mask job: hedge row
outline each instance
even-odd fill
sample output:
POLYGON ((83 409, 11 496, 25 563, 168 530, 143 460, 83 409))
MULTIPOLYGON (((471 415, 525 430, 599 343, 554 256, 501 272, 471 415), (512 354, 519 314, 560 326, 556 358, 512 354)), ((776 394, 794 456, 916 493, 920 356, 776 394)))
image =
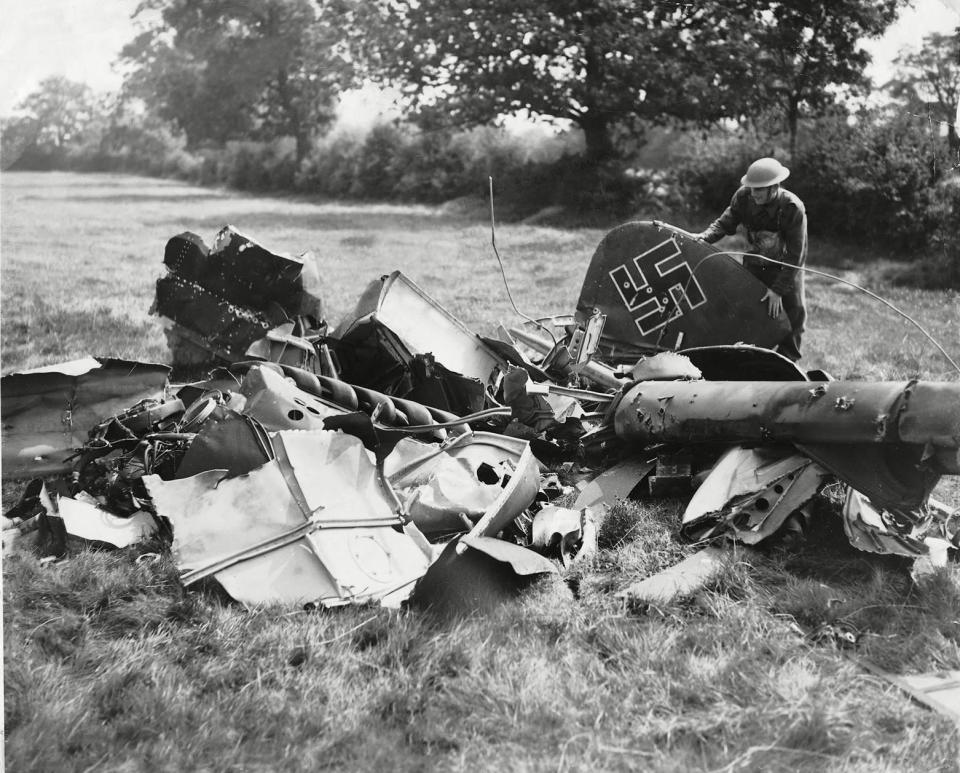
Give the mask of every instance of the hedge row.
MULTIPOLYGON (((485 197, 490 175, 495 179, 499 217, 519 219, 549 207, 563 207, 565 222, 609 222, 630 217, 666 217, 680 223, 690 211, 719 213, 726 205, 748 163, 761 155, 785 155, 775 141, 749 132, 720 131, 706 137, 679 132, 669 139, 667 156, 660 154, 658 172, 642 166, 630 170, 624 163, 596 166, 584 162, 576 136, 523 139, 491 127, 456 133, 418 131, 404 125, 383 124, 361 137, 340 133, 321 138, 310 156, 297 163, 293 140, 230 143, 224 147, 187 151, 180 140, 163 126, 128 127, 55 153, 28 147, 15 167, 135 172, 181 178, 206 185, 225 185, 249 191, 295 192, 337 198, 441 202, 465 196, 485 197)), ((960 186, 943 138, 932 135, 926 122, 908 115, 873 112, 852 118, 845 114, 830 115, 804 126, 788 186, 805 201, 813 233, 823 238, 855 241, 902 258, 920 255, 942 257, 940 267, 960 282, 960 186)))

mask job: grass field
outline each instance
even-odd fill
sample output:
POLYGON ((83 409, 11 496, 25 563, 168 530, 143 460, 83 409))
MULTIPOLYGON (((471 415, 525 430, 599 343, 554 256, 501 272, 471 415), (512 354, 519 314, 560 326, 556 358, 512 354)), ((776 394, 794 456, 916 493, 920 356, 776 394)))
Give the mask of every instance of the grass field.
MULTIPOLYGON (((711 586, 693 598, 643 611, 615 602, 614 591, 693 552, 674 537, 682 501, 618 504, 605 522, 598 557, 570 574, 545 581, 522 598, 484 617, 444 621, 368 607, 316 613, 274 608, 246 611, 211 592, 184 592, 169 557, 137 559, 137 551, 74 551, 67 561, 45 566, 25 552, 3 560, 5 758, 8 770, 357 770, 946 771, 959 769, 957 728, 860 667, 863 656, 894 672, 960 668, 960 570, 953 566, 916 585, 902 560, 884 560, 851 550, 831 512, 805 543, 790 550, 737 551, 711 586), (859 632, 853 650, 807 634, 827 624, 859 632)), ((451 208, 338 204, 249 196, 136 177, 23 173, 0 178, 2 230, 2 373, 94 354, 163 362, 169 358, 159 321, 148 313, 167 238, 188 229, 208 240, 227 222, 280 252, 314 252, 328 320, 336 322, 370 280, 399 268, 480 333, 514 321, 490 245, 490 225, 451 208)), ((808 288, 810 319, 804 362, 839 377, 960 379, 924 336, 885 307, 849 289, 813 277, 808 288)), ((498 225, 497 240, 519 306, 530 315, 571 312, 587 262, 603 231, 498 225)), ((901 307, 960 359, 960 296, 883 286, 861 256, 813 240, 810 263, 860 281, 901 307)), ((937 491, 941 499, 960 506, 956 478, 937 491)), ((4 484, 5 510, 19 494, 19 484, 4 484)))

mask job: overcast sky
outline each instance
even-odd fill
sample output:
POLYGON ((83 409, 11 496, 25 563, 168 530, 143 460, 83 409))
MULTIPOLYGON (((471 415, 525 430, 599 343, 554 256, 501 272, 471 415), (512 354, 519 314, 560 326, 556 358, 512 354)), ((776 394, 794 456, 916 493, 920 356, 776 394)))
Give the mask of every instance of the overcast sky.
MULTIPOLYGON (((6 115, 47 76, 59 74, 87 84, 97 91, 114 91, 120 84, 120 75, 111 67, 121 48, 137 33, 131 17, 139 0, 0 0, 0 115, 6 115)), ((949 32, 960 24, 960 0, 914 0, 912 9, 907 9, 882 40, 864 43, 876 61, 871 73, 880 84, 889 78, 891 61, 903 47, 918 47, 924 35, 932 31, 949 32)))

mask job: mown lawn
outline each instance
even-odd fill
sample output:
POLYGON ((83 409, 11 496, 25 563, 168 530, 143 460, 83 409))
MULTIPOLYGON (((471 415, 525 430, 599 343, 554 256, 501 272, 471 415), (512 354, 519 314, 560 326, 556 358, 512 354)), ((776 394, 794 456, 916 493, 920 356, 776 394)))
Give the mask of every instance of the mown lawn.
MULTIPOLYGON (((723 573, 696 597, 649 610, 622 606, 614 592, 694 551, 674 536, 682 501, 617 504, 606 520, 597 558, 483 617, 446 621, 367 607, 317 613, 271 607, 248 612, 211 591, 183 591, 170 557, 75 549, 66 561, 44 566, 26 551, 3 560, 5 756, 8 770, 393 770, 925 771, 958 769, 957 727, 862 668, 859 657, 903 673, 960 667, 960 573, 955 566, 915 585, 906 562, 854 552, 828 507, 806 544, 733 553, 723 573), (842 648, 831 636, 810 636, 827 624, 860 634, 856 648, 842 648)), ((514 321, 492 253, 489 224, 439 207, 337 204, 248 196, 129 176, 6 173, 2 178, 2 373, 93 354, 163 362, 169 357, 159 321, 148 313, 167 238, 191 229, 208 240, 227 222, 281 252, 313 252, 328 320, 337 321, 370 280, 399 267, 480 333, 514 321)), ((846 378, 960 378, 917 330, 873 300, 817 277, 809 285, 810 325, 804 363, 846 378)), ((499 224, 496 238, 519 306, 531 316, 571 312, 588 259, 604 232, 499 224)), ((956 293, 912 291, 880 285, 856 254, 844 255, 844 276, 864 282, 912 316, 956 358, 960 357, 960 299, 956 293)), ((941 499, 960 506, 956 479, 937 491, 941 499)), ((4 484, 4 509, 14 502, 22 484, 4 484)), ((820 255, 836 255, 836 247, 821 244, 820 255)))

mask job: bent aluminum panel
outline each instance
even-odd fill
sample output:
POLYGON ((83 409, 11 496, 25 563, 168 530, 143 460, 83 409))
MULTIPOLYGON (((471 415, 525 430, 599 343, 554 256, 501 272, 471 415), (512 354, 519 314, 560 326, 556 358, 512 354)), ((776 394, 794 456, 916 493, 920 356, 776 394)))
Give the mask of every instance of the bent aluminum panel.
POLYGON ((516 468, 507 486, 503 488, 497 500, 491 505, 469 533, 473 536, 493 537, 524 511, 534 500, 539 490, 539 465, 529 446, 523 452, 517 463, 516 468))
POLYGON ((691 498, 682 517, 682 532, 694 539, 704 539, 722 531, 728 531, 745 544, 755 544, 773 535, 791 514, 813 497, 821 488, 828 473, 805 456, 787 449, 765 448, 747 449, 736 445, 724 454, 691 498))
POLYGON ((72 467, 66 459, 86 442, 89 430, 108 418, 123 412, 141 400, 162 398, 170 368, 164 365, 107 358, 87 359, 8 375, 0 379, 0 412, 3 424, 2 461, 4 478, 28 477, 66 472, 72 467))
POLYGON ((374 306, 373 295, 377 283, 368 287, 359 301, 353 314, 338 327, 333 336, 343 338, 354 328, 372 319, 395 334, 412 354, 432 354, 437 361, 445 367, 462 375, 489 384, 497 371, 506 365, 503 358, 491 350, 481 339, 401 272, 395 271, 383 280, 374 306))
POLYGON ((377 478, 374 463, 358 438, 324 430, 307 432, 280 432, 274 439, 278 458, 245 475, 226 479, 223 471, 206 472, 184 480, 164 481, 153 475, 143 477, 159 514, 169 518, 174 530, 174 551, 187 583, 213 573, 233 597, 247 604, 312 601, 328 606, 388 598, 397 603, 430 564, 430 550, 407 529, 396 531, 399 521, 377 478))
POLYGON ((405 504, 407 511, 419 529, 429 535, 455 534, 467 528, 461 515, 474 522, 480 519, 501 494, 501 482, 487 483, 480 480, 478 470, 484 463, 499 475, 508 474, 512 476, 528 443, 524 440, 490 433, 470 431, 439 447, 429 445, 407 438, 403 439, 385 461, 385 474, 405 504))

